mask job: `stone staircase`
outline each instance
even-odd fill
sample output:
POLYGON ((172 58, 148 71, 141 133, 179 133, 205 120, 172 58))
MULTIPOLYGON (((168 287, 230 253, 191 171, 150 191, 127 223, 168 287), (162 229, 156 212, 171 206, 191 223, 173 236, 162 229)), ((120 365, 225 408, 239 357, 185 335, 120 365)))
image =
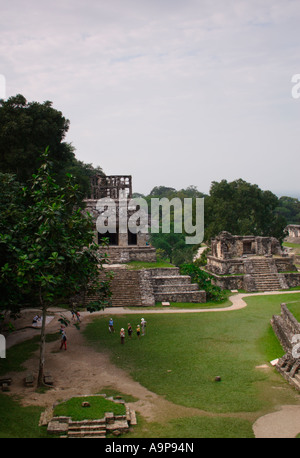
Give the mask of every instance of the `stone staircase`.
POLYGON ((269 259, 260 257, 262 258, 254 258, 251 260, 253 269, 252 274, 253 279, 255 287, 255 290, 260 291, 274 291, 278 290, 283 289, 282 281, 281 283, 280 278, 275 265, 275 270, 273 264, 271 264, 269 259))
MULTIPOLYGON (((180 275, 178 267, 170 268, 153 268, 138 270, 131 270, 122 265, 113 265, 107 269, 114 272, 113 278, 111 281, 111 307, 128 307, 155 306, 155 302, 175 302, 198 303, 206 302, 206 293, 199 290, 198 284, 192 284, 190 276, 184 275, 180 275)), ((88 302, 96 299, 96 297, 89 296, 86 302, 88 302)))
POLYGON ((67 435, 68 438, 106 438, 106 424, 104 419, 100 419, 98 420, 92 420, 74 421, 70 420, 68 424, 68 428, 67 435))
POLYGON ((281 303, 281 315, 273 315, 271 321, 271 325, 282 347, 286 353, 275 362, 275 367, 286 380, 300 392, 300 357, 293 356, 294 344, 295 346, 294 337, 300 335, 300 324, 288 308, 285 303, 281 303))
MULTIPOLYGON (((112 307, 116 307, 123 306, 121 307, 134 306, 141 306, 142 304, 141 293, 139 285, 139 275, 138 271, 131 271, 126 269, 125 266, 113 266, 107 270, 113 271, 113 278, 110 283, 110 288, 112 293, 111 298, 110 304, 112 307)), ((97 296, 90 295, 86 300, 86 304, 91 301, 97 300, 97 296)), ((100 276, 101 279, 106 280, 104 275, 101 271, 100 276)))
POLYGON ((56 417, 52 417, 48 424, 47 431, 50 434, 58 435, 62 438, 106 438, 107 434, 111 434, 115 436, 118 436, 129 431, 130 426, 134 426, 137 424, 135 411, 134 411, 125 403, 126 411, 126 415, 116 415, 112 412, 106 412, 104 418, 91 420, 92 419, 87 419, 79 421, 75 421, 70 417, 62 416, 56 417))
POLYGON ((276 365, 276 368, 286 380, 298 390, 300 391, 300 358, 294 358, 290 352, 287 352, 283 357, 279 359, 276 365))
POLYGON ((180 275, 179 268, 175 267, 173 268, 165 268, 151 269, 151 278, 154 296, 156 302, 162 302, 166 301, 175 302, 179 302, 198 303, 206 301, 206 296, 204 291, 199 291, 199 288, 197 284, 191 284, 191 276, 180 275))
POLYGON ((124 307, 131 306, 141 306, 142 304, 141 294, 139 284, 139 272, 120 267, 121 268, 113 268, 114 276, 111 283, 112 297, 112 307, 120 306, 124 307))

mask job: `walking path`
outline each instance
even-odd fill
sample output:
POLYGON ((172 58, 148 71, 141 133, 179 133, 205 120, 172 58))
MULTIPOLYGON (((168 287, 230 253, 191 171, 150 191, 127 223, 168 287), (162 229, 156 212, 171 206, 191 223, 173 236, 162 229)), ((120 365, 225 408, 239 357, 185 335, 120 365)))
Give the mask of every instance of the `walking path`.
MULTIPOLYGON (((149 309, 143 308, 143 314, 153 314, 151 313, 158 314, 172 313, 176 314, 181 313, 185 313, 218 312, 231 311, 241 309, 247 306, 247 303, 243 299, 246 297, 253 296, 270 295, 287 294, 300 293, 300 289, 296 291, 271 291, 255 293, 241 293, 235 294, 229 297, 229 299, 232 303, 232 305, 228 307, 202 308, 196 309, 197 308, 185 309, 172 309, 167 307, 162 309, 149 309)), ((111 307, 101 311, 94 313, 101 314, 137 314, 137 310, 130 310, 126 308, 120 307, 111 307)))
MULTIPOLYGON (((149 420, 153 420, 158 409, 164 406, 169 415, 177 415, 179 408, 181 416, 196 414, 195 410, 173 405, 135 382, 125 373, 111 364, 107 355, 98 353, 85 346, 85 357, 83 362, 79 348, 85 345, 83 339, 77 333, 75 346, 68 351, 69 357, 58 358, 59 353, 54 350, 56 343, 49 344, 49 352, 47 356, 47 365, 60 370, 62 381, 58 380, 57 387, 48 393, 50 405, 55 401, 61 389, 65 395, 80 395, 79 391, 88 390, 93 393, 96 388, 94 380, 98 383, 97 389, 101 380, 103 386, 113 385, 121 391, 125 387, 128 394, 138 395, 140 400, 133 406, 138 410, 149 420), (71 355, 72 365, 65 369, 71 355), (93 378, 87 377, 91 370, 91 364, 92 368, 93 378), (74 388, 74 376, 77 381, 74 388)), ((266 415, 258 419, 252 427, 256 438, 292 438, 300 433, 300 404, 290 406, 281 406, 281 410, 266 415)), ((173 309, 169 308, 157 309, 143 309, 143 314, 190 313, 202 313, 232 311, 242 309, 248 305, 243 298, 253 296, 287 294, 300 293, 299 291, 277 291, 253 293, 240 293, 234 294, 229 298, 232 304, 228 307, 192 309, 173 309)), ((7 348, 37 335, 38 330, 28 326, 9 335, 6 340, 7 348)), ((86 312, 81 312, 81 317, 85 323, 96 315, 138 314, 140 310, 131 310, 121 307, 111 307, 101 311, 92 313, 86 312)), ((34 390, 30 394, 28 389, 26 403, 32 404, 41 402, 34 390)), ((49 312, 57 314, 66 313, 66 309, 49 309, 49 312)), ((28 362, 28 369, 34 370, 37 361, 33 359, 28 362)), ((47 324, 47 328, 57 328, 57 320, 52 320, 47 324)), ((27 310, 27 314, 35 313, 37 309, 27 310)))

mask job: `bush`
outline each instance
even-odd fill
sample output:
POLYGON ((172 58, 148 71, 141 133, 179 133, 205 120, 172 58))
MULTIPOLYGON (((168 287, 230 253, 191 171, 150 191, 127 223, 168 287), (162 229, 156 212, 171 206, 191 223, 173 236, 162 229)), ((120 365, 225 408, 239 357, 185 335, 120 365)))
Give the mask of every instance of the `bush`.
POLYGON ((197 267, 201 266, 205 266, 207 263, 207 255, 210 251, 209 247, 208 249, 207 247, 202 253, 200 257, 195 260, 194 263, 197 267))
POLYGON ((206 272, 202 270, 194 263, 188 263, 180 265, 180 273, 183 275, 189 275, 191 278, 193 283, 197 283, 200 289, 205 291, 206 295, 207 301, 221 301, 225 299, 225 295, 221 289, 221 288, 217 286, 212 284, 212 276, 206 272))

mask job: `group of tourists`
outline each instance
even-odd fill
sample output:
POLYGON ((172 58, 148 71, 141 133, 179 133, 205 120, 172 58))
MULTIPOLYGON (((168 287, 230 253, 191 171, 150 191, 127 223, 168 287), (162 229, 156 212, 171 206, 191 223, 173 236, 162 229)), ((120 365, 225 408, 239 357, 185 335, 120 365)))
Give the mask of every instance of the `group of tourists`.
MULTIPOLYGON (((146 327, 147 321, 143 318, 142 318, 140 323, 136 326, 136 334, 138 338, 140 340, 140 336, 144 336, 146 331, 146 327)), ((61 325, 60 331, 61 341, 60 349, 64 349, 67 350, 67 337, 65 327, 64 325, 61 325)), ((114 333, 115 332, 113 319, 111 317, 109 320, 109 324, 108 328, 110 333, 114 333)), ((125 333, 126 335, 124 328, 121 328, 120 332, 120 336, 121 344, 125 344, 125 333)), ((131 340, 133 332, 133 329, 130 323, 128 323, 127 330, 128 336, 131 340)), ((75 312, 74 315, 72 312, 72 318, 75 319, 75 316, 79 322, 80 320, 80 314, 75 312)))
MULTIPOLYGON (((136 334, 139 340, 141 335, 144 336, 146 331, 145 332, 146 326, 147 321, 143 318, 142 317, 141 322, 141 323, 136 326, 136 334)), ((125 344, 125 337, 126 333, 124 328, 121 328, 120 332, 120 336, 121 344, 125 344)), ((109 330, 110 334, 115 332, 113 319, 111 318, 110 317, 109 324, 109 330)), ((131 340, 133 332, 133 329, 130 323, 128 323, 127 328, 127 329, 128 336, 131 340)))

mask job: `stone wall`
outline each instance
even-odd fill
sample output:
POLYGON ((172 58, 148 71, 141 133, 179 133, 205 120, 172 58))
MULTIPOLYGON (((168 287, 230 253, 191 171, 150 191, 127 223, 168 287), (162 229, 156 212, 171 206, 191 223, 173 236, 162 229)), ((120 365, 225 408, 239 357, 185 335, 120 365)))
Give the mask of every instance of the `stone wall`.
POLYGON ((281 315, 274 315, 271 320, 271 325, 285 352, 284 356, 275 361, 275 366, 279 373, 295 388, 300 391, 300 357, 295 357, 293 350, 295 343, 292 341, 293 337, 300 334, 300 324, 286 306, 283 302, 281 305, 281 315))
POLYGON ((109 264, 127 263, 131 261, 152 262, 156 262, 156 249, 149 246, 132 246, 126 247, 114 246, 110 246, 99 250, 101 254, 107 253, 109 260, 109 264))
POLYGON ((226 231, 223 231, 211 241, 211 252, 213 256, 219 259, 231 259, 245 255, 257 255, 261 256, 266 255, 281 255, 282 252, 279 241, 275 237, 246 236, 233 235, 226 231))
POLYGON ((287 233, 288 231, 288 236, 292 238, 300 238, 300 225, 289 225, 286 227, 287 233))
POLYGON ((207 258, 207 271, 220 275, 229 275, 244 274, 244 265, 242 259, 219 259, 213 256, 208 255, 207 258))
POLYGON ((274 259, 278 272, 288 272, 293 271, 297 272, 297 269, 294 263, 295 261, 295 257, 293 256, 285 256, 287 257, 274 258, 274 259))
POLYGON ((285 281, 288 286, 288 288, 292 288, 299 287, 300 290, 300 272, 296 272, 294 273, 285 273, 279 274, 284 277, 285 281))
POLYGON ((151 307, 155 306, 155 299, 152 282, 152 276, 150 271, 145 269, 138 271, 139 279, 139 283, 141 298, 141 304, 142 306, 151 307))
POLYGON ((214 285, 215 284, 223 289, 243 289, 247 291, 261 291, 286 289, 300 286, 300 273, 294 263, 294 256, 279 256, 267 255, 261 256, 243 255, 242 257, 221 259, 214 256, 207 256, 207 264, 205 270, 213 276, 214 285))
POLYGON ((300 334, 300 324, 293 315, 288 309, 285 303, 281 303, 281 315, 274 315, 271 320, 271 324, 273 329, 279 340, 283 348, 286 352, 291 350, 293 345, 292 341, 292 337, 296 334, 300 334))
MULTIPOLYGON (((113 278, 111 281, 111 292, 112 290, 111 305, 114 307, 154 307, 156 302, 163 302, 165 301, 172 302, 201 303, 206 302, 206 295, 205 291, 200 291, 198 285, 191 283, 191 277, 186 275, 180 275, 179 268, 155 268, 134 270, 122 265, 106 266, 106 269, 113 272, 113 278)), ((86 304, 91 301, 98 298, 94 296, 86 299, 86 304)), ((101 279, 105 279, 104 272, 100 272, 101 279)))
MULTIPOLYGON (((227 290, 244 289, 244 282, 245 276, 243 275, 223 275, 221 276, 216 274, 212 274, 214 276, 213 277, 212 281, 214 285, 218 286, 222 289, 227 290)), ((210 274, 212 273, 211 272, 207 272, 210 274)))
POLYGON ((202 303, 206 302, 206 295, 205 291, 200 291, 198 285, 199 284, 191 284, 191 277, 187 275, 181 275, 177 266, 172 268, 165 268, 147 269, 150 274, 154 297, 156 302, 162 302, 166 301, 171 302, 196 303, 202 303))

